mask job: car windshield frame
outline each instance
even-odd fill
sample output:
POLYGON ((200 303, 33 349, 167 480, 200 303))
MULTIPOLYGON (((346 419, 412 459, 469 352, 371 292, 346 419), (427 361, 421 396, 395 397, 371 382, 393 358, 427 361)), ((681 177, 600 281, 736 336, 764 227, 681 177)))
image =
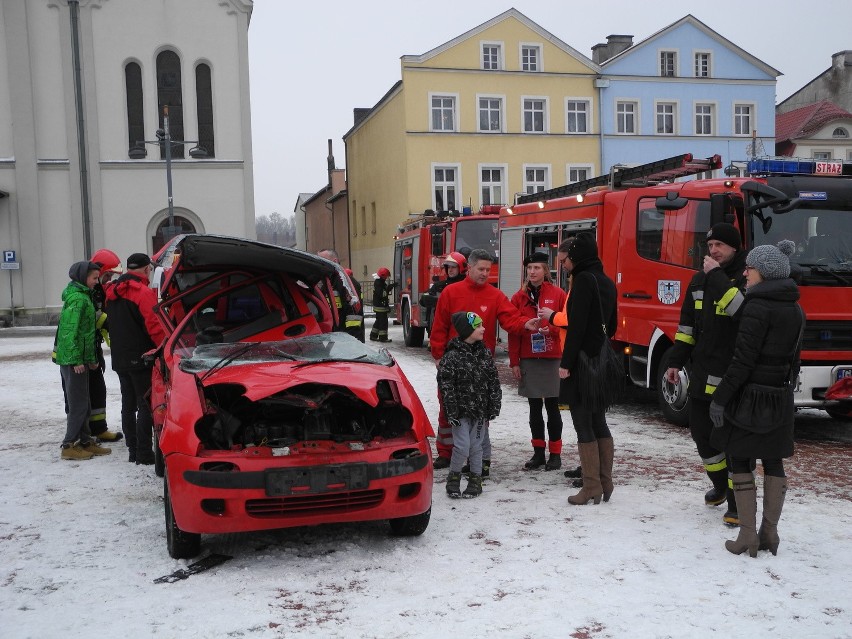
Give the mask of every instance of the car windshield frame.
POLYGON ((394 360, 386 349, 374 350, 347 333, 341 332, 327 333, 303 336, 278 341, 219 343, 198 345, 193 348, 180 349, 176 352, 181 355, 180 370, 189 373, 203 373, 214 368, 225 368, 233 366, 291 362, 301 365, 336 362, 370 364, 388 367, 394 365, 394 360))

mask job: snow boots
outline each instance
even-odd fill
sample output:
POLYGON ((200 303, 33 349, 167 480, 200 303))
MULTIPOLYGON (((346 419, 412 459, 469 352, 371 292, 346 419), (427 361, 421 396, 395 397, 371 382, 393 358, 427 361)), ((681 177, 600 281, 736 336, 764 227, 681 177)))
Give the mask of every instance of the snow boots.
POLYGON ((753 473, 736 473, 732 475, 733 485, 740 525, 737 539, 726 541, 725 546, 728 551, 738 555, 748 550, 749 556, 756 557, 759 545, 758 535, 756 529, 756 491, 753 473))
POLYGON ((546 442, 543 440, 532 439, 531 441, 534 451, 532 458, 524 464, 524 469, 531 470, 537 469, 546 464, 545 457, 545 450, 546 442))
POLYGON ((549 455, 548 461, 545 465, 545 470, 547 471, 560 469, 562 465, 561 458, 562 441, 561 440, 552 440, 548 443, 549 455))
POLYGON ((612 470, 614 458, 614 441, 612 437, 597 439, 600 467, 600 480, 603 493, 603 501, 608 502, 613 492, 614 488, 612 480, 612 470))
POLYGON ((482 494, 482 477, 474 473, 470 473, 467 485, 462 495, 463 498, 474 498, 482 494))
POLYGON ((450 471, 447 478, 446 485, 446 491, 449 497, 453 498, 457 498, 461 497, 461 490, 460 485, 461 477, 461 473, 450 471))
POLYGON ((787 486, 786 477, 769 476, 765 475, 764 480, 763 510, 762 521, 758 534, 759 540, 759 550, 768 550, 776 556, 780 540, 777 531, 777 526, 784 503, 787 486))
POLYGON ((573 505, 586 505, 591 499, 596 505, 600 503, 603 493, 600 474, 600 458, 598 440, 585 443, 578 443, 578 447, 583 476, 583 486, 578 493, 568 498, 568 502, 573 505))

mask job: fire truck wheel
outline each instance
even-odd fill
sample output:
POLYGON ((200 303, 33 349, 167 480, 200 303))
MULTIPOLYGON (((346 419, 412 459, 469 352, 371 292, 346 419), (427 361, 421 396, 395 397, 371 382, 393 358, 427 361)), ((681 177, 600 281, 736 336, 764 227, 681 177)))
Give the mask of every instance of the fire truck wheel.
POLYGON ((424 328, 411 326, 411 319, 410 307, 406 301, 402 307, 402 325, 405 345, 409 347, 422 347, 424 338, 424 328))
POLYGON ((657 372, 657 390, 660 407, 666 420, 680 426, 687 426, 689 414, 689 397, 687 392, 689 377, 689 368, 680 371, 678 384, 672 384, 666 380, 665 374, 670 365, 673 347, 670 347, 663 356, 657 372))

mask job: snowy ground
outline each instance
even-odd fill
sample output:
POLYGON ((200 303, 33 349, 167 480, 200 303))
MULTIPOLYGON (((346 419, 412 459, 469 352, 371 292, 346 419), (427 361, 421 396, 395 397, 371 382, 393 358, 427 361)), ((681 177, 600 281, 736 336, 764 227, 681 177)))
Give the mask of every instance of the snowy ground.
MULTIPOLYGON (((533 638, 678 637, 852 637, 852 512, 851 445, 838 443, 832 452, 839 460, 829 481, 814 476, 798 455, 788 464, 791 484, 779 530, 783 540, 777 557, 762 551, 756 559, 728 554, 722 543, 735 535, 721 523, 722 509, 703 506, 704 480, 688 431, 660 423, 649 408, 621 407, 609 416, 616 442, 615 493, 608 505, 569 507, 567 480, 560 474, 520 470, 530 453, 525 401, 504 385, 504 412, 493 425, 494 470, 480 499, 448 500, 442 486, 447 471, 437 472, 431 526, 421 538, 390 538, 383 522, 203 538, 203 550, 234 556, 226 564, 176 583, 154 584, 154 580, 192 562, 169 559, 165 545, 161 483, 151 468, 128 464, 123 444, 111 456, 79 463, 59 460, 64 418, 58 369, 48 359, 53 337, 34 335, 0 339, 2 440, 0 455, 0 637, 364 637, 533 638)), ((419 392, 430 416, 436 415, 434 368, 429 358, 401 347, 399 327, 392 327, 392 351, 419 392)), ((118 429, 118 380, 110 371, 109 423, 118 429)), ((576 465, 575 438, 566 412, 566 460, 576 465)))

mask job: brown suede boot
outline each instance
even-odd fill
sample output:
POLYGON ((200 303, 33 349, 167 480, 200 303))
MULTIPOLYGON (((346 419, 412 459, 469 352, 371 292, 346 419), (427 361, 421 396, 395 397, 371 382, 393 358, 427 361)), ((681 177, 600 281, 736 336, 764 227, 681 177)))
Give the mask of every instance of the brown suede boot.
POLYGON ((612 469, 614 458, 614 441, 612 437, 607 438, 601 438, 597 439, 600 463, 600 480, 603 493, 603 501, 608 502, 613 492, 614 488, 612 480, 612 469))
POLYGON ((753 473, 734 473, 732 477, 737 508, 740 523, 738 539, 726 541, 725 546, 728 551, 734 554, 741 554, 747 550, 751 557, 757 557, 759 541, 756 529, 756 491, 753 473))
POLYGON ((600 472, 600 460, 597 439, 587 443, 578 443, 578 447, 583 476, 583 487, 578 493, 568 498, 568 502, 573 505, 585 505, 592 499, 595 505, 600 503, 603 491, 601 487, 600 472))
POLYGON ((787 477, 765 476, 764 481, 763 509, 762 520, 759 532, 759 550, 769 550, 773 555, 777 555, 777 551, 780 540, 777 531, 777 526, 784 503, 787 486, 787 477))

